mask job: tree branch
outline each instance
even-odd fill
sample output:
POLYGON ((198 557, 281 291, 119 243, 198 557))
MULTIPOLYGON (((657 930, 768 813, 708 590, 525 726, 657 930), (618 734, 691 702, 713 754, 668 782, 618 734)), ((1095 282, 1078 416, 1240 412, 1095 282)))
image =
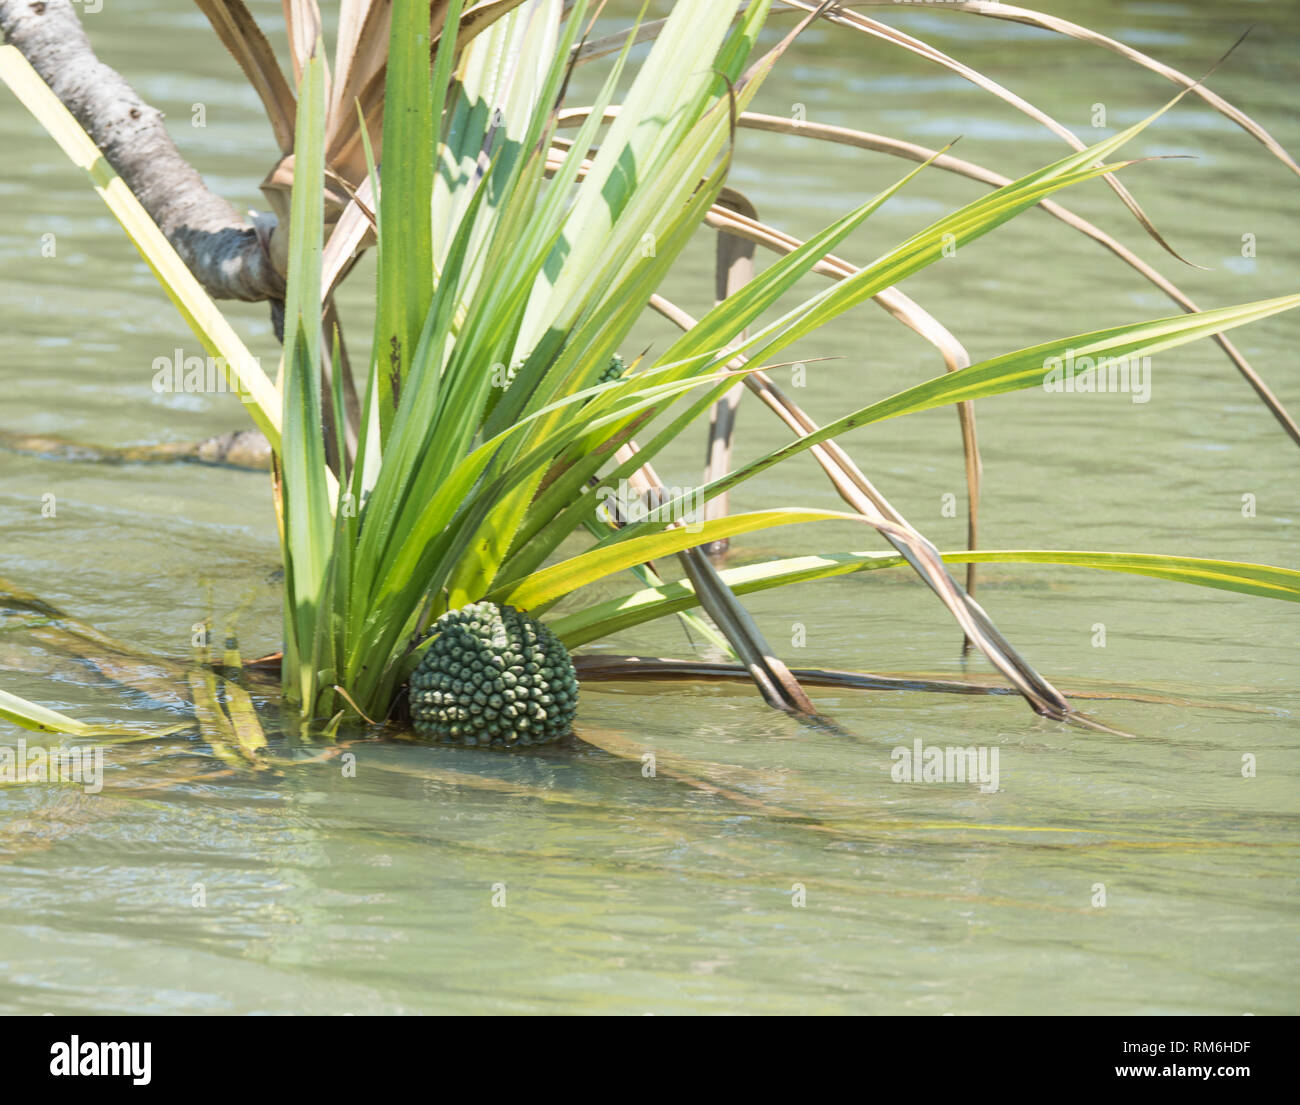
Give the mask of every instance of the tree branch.
POLYGON ((96 143, 163 232, 189 269, 214 298, 255 301, 283 299, 284 278, 276 271, 257 231, 225 200, 209 191, 198 172, 183 158, 164 127, 162 113, 146 104, 117 72, 97 59, 69 0, 0 0, 0 31, 21 52, 96 143))

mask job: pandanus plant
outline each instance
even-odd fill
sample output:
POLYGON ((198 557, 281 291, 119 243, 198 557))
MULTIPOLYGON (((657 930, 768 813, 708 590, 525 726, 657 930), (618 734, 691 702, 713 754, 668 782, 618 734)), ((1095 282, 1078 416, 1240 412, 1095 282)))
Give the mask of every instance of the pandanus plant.
MULTIPOLYGON (((1094 180, 1108 182, 1152 229, 1114 174, 1132 162, 1107 160, 1189 91, 1208 96, 1195 82, 1147 119, 1012 182, 948 156, 845 131, 820 137, 900 154, 919 165, 803 243, 765 227, 726 182, 741 126, 782 129, 782 123, 749 111, 756 92, 810 18, 823 16, 872 33, 880 26, 834 5, 805 5, 807 18, 763 53, 756 48, 770 2, 680 0, 665 21, 635 27, 615 41, 588 38, 596 10, 589 0, 486 4, 398 0, 388 5, 345 5, 339 56, 352 59, 330 86, 317 25, 292 38, 298 87, 290 125, 283 89, 262 92, 277 128, 293 142, 272 182, 288 180, 284 357, 277 381, 264 375, 165 240, 22 60, 5 53, 0 72, 92 177, 207 347, 223 359, 275 454, 273 488, 285 563, 283 687, 305 720, 391 717, 450 614, 482 603, 525 611, 571 648, 667 615, 692 618, 699 630, 736 654, 772 704, 812 713, 802 689, 768 647, 737 598, 747 592, 908 564, 946 606, 965 633, 1041 715, 1076 718, 1069 702, 1014 651, 948 565, 996 561, 1087 566, 1300 601, 1300 572, 1266 566, 1137 553, 961 550, 943 555, 871 484, 837 439, 855 428, 948 404, 961 410, 974 527, 979 472, 971 402, 1040 385, 1053 358, 1138 358, 1208 336, 1222 342, 1285 423, 1286 415, 1221 334, 1300 304, 1300 295, 1182 314, 1065 337, 974 363, 940 324, 897 289, 905 279, 1037 205, 1119 250, 1124 249, 1050 200, 1057 191, 1094 180), (777 388, 768 371, 816 329, 871 299, 935 344, 947 371, 818 426, 777 388), (670 442, 726 405, 743 385, 791 428, 791 443, 738 464, 714 463, 702 488, 666 493, 652 465, 670 442), (884 203, 930 167, 953 169, 998 186, 859 267, 833 252, 884 203), (675 261, 703 225, 773 248, 779 257, 695 320, 662 295, 675 261), (838 551, 718 569, 701 550, 760 529, 826 521, 866 523, 893 551, 838 551), (848 509, 784 505, 682 523, 698 501, 717 504, 739 484, 805 451, 813 454, 848 509), (329 303, 339 281, 372 241, 378 252, 374 346, 356 394, 329 303), (652 308, 681 326, 680 337, 611 374, 635 323, 652 308), (592 105, 564 106, 573 64, 607 58, 607 73, 592 105), (355 44, 372 17, 388 21, 388 49, 357 62, 355 44), (598 509, 611 492, 631 487, 659 509, 630 515, 598 509), (636 588, 616 597, 585 598, 591 585, 626 571, 636 588), (666 582, 654 562, 678 555, 686 577, 666 582), (648 37, 654 45, 638 64, 633 47, 648 37), (812 273, 835 278, 810 293, 812 273), (345 141, 347 106, 359 121, 345 141)), ((21 723, 24 708, 6 699, 0 707, 21 723)))

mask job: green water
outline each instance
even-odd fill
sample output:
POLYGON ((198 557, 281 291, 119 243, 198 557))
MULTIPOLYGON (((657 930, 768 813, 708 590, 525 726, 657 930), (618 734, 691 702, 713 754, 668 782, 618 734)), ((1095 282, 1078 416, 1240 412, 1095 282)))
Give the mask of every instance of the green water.
MULTIPOLYGON (((980 600, 1023 654, 1062 688, 1117 696, 1084 704, 1126 738, 1040 721, 1017 698, 813 690, 814 701, 843 731, 816 730, 768 710, 747 686, 587 685, 576 744, 520 757, 373 740, 353 745, 355 778, 341 757, 268 774, 226 769, 192 733, 109 750, 102 794, 40 784, 0 788, 0 1012, 522 1012, 1293 1013, 1297 1011, 1297 617, 1290 605, 1114 575, 1035 567, 986 568, 980 600), (1001 789, 891 781, 891 750, 916 741, 997 748, 1001 789), (641 752, 658 756, 656 776, 643 775, 641 752)), ((1151 400, 1024 393, 979 404, 985 479, 981 542, 988 547, 1133 548, 1297 566, 1300 457, 1218 349, 1207 343, 1154 357, 1151 400)), ((0 427, 109 445, 191 440, 243 426, 243 412, 226 397, 157 397, 150 388, 154 357, 200 350, 80 175, 7 94, 0 94, 0 427)), ((0 454, 0 576, 149 652, 184 661, 195 621, 235 611, 246 656, 278 648, 277 546, 266 476, 197 466, 102 466, 0 454)), ((1195 154, 1128 169, 1127 183, 1194 270, 1161 253, 1099 182, 1063 197, 1211 307, 1296 291, 1298 179, 1209 107, 1189 100, 1132 145, 1133 155, 1195 154)), ((904 285, 980 358, 1069 333, 1173 312, 1161 295, 1092 242, 1035 211, 904 285)), ((1061 155, 1063 144, 1021 115, 930 64, 843 33, 817 28, 793 49, 755 106, 937 145, 962 134, 959 155, 1015 176, 1061 155)), ((98 52, 168 115, 175 139, 216 190, 246 209, 275 158, 269 127, 196 9, 149 0, 120 0, 85 18, 98 52)), ((959 676, 959 635, 939 604, 913 579, 895 571, 759 595, 750 602, 765 633, 794 665, 959 676)), ((1211 84, 1299 152, 1300 120, 1284 101, 1297 76, 1300 10, 1272 3, 1053 3, 1046 6, 1199 74, 1252 22, 1260 26, 1211 84)), ((1173 87, 1110 53, 1009 24, 926 7, 881 15, 1002 81, 1090 140, 1096 103, 1113 129, 1149 114, 1173 87)), ((733 179, 770 222, 804 236, 899 176, 904 164, 881 156, 742 131, 733 179)), ((896 507, 944 548, 961 543, 964 521, 943 514, 944 494, 965 498, 956 416, 944 409, 851 434, 844 443, 896 507)), ((822 419, 942 371, 932 350, 869 304, 799 348, 810 363, 800 402, 822 419)), ((176 724, 180 715, 96 678, 13 628, 0 635, 0 686, 83 718, 176 724)), ((864 262, 982 187, 931 171, 885 208, 839 252, 864 262)), ((1300 410, 1295 317, 1282 315, 1233 337, 1292 410, 1300 410)), ((838 502, 816 467, 805 460, 743 486, 732 507, 838 502)), ((871 545, 860 526, 822 526, 739 541, 735 559, 871 545)), ((642 655, 693 655, 681 628, 665 622, 599 646, 642 655)), ((698 311, 712 291, 708 235, 687 256, 669 294, 698 311)), ((741 456, 776 446, 786 431, 748 398, 741 409, 741 456)), ((232 317, 268 367, 276 356, 264 306, 237 306, 232 317)), ((702 442, 694 438, 660 466, 666 483, 696 483, 702 442)), ((363 317, 371 270, 361 270, 344 300, 344 317, 363 317)), ((667 342, 671 331, 648 318, 628 350, 667 342)))

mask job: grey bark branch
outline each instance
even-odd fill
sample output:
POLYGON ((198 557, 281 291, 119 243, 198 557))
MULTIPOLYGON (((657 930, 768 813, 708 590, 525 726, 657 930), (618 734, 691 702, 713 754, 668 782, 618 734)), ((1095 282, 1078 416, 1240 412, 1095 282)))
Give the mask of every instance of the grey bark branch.
POLYGON ((105 154, 106 158, 153 218, 192 273, 214 298, 256 301, 283 299, 285 282, 273 266, 256 230, 225 200, 209 191, 198 172, 183 158, 165 129, 162 113, 146 104, 117 72, 97 59, 69 0, 0 0, 0 32, 20 51, 105 154))

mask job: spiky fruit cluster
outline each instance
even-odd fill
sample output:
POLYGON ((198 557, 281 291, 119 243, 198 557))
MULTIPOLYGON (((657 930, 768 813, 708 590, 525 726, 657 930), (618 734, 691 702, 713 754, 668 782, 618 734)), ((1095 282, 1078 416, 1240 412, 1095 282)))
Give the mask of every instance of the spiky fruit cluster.
POLYGON ((442 615, 433 626, 435 636, 410 682, 410 706, 415 730, 423 736, 451 743, 516 747, 550 742, 568 733, 576 711, 578 684, 572 661, 560 640, 542 623, 511 606, 482 601, 442 615))

